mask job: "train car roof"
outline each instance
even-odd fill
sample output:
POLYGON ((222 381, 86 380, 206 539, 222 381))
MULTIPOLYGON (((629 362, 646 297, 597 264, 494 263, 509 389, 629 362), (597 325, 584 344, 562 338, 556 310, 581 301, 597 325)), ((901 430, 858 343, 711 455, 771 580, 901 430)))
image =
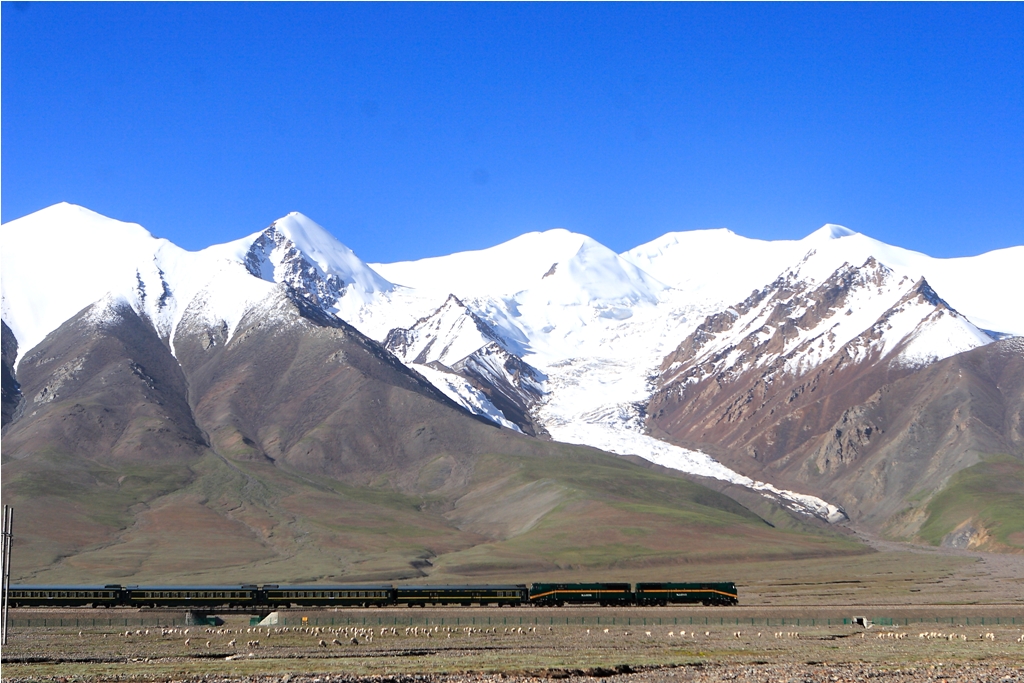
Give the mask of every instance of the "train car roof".
POLYGON ((394 587, 389 584, 350 584, 328 585, 290 585, 268 584, 261 587, 265 590, 316 590, 320 591, 327 590, 373 590, 386 589, 390 590, 394 587))
POLYGON ((734 582, 724 581, 693 581, 691 582, 643 582, 635 584, 638 586, 709 586, 734 585, 734 582))
POLYGON ((448 584, 436 584, 434 585, 398 585, 397 589, 414 590, 438 590, 442 589, 449 590, 480 590, 515 589, 520 590, 528 587, 524 584, 474 584, 470 585, 448 584))
POLYGON ((93 591, 98 590, 119 590, 123 587, 119 585, 46 585, 24 584, 10 584, 8 590, 89 590, 93 591))
POLYGON ((541 586, 566 588, 571 587, 575 588, 582 587, 590 588, 597 587, 614 587, 618 589, 631 587, 629 583, 621 582, 597 582, 585 583, 543 582, 534 582, 532 586, 541 586))
POLYGON ((255 585, 249 584, 247 585, 131 585, 125 586, 126 589, 136 591, 153 590, 162 591, 169 590, 180 591, 223 591, 252 590, 257 589, 255 585))

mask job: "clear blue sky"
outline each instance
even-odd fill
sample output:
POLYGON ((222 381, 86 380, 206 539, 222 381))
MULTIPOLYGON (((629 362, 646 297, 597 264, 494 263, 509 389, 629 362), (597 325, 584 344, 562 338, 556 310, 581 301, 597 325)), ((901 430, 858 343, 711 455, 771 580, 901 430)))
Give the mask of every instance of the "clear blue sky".
POLYGON ((1024 242, 1024 4, 231 4, 2 3, 2 221, 7 221, 59 201, 78 203, 115 218, 137 222, 190 250, 249 234, 294 209, 319 221, 367 261, 403 260, 489 246, 529 230, 563 227, 588 234, 620 251, 670 231, 721 226, 759 238, 798 238, 831 221, 886 241, 940 256, 967 255, 1024 242))

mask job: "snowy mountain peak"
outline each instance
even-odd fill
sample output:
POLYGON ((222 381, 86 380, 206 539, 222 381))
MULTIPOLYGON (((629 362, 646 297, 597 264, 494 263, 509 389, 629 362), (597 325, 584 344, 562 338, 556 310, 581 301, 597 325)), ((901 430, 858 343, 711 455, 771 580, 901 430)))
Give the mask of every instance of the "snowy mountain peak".
POLYGON ((652 300, 666 286, 588 236, 559 228, 540 232, 529 232, 490 248, 409 262, 372 265, 375 269, 393 282, 425 291, 455 293, 464 298, 487 296, 511 297, 539 287, 559 301, 586 303, 593 300, 627 298, 652 300))
POLYGON ((302 214, 294 212, 274 222, 264 230, 251 237, 251 245, 244 255, 245 268, 253 275, 267 281, 287 284, 305 295, 318 306, 325 310, 333 309, 344 295, 351 294, 362 304, 368 303, 376 293, 390 291, 393 286, 358 258, 354 252, 335 238, 321 226, 302 214))
POLYGON ((112 292, 121 295, 141 312, 154 318, 166 303, 159 259, 172 259, 184 251, 165 240, 155 238, 140 225, 111 219, 83 207, 65 202, 51 206, 0 226, 2 295, 2 315, 17 339, 22 354, 36 345, 49 333, 81 310, 112 292), (148 298, 139 296, 140 291, 152 294, 148 298))
POLYGON ((383 344, 405 362, 419 364, 441 363, 449 368, 487 344, 500 341, 500 337, 478 317, 454 294, 450 294, 444 303, 431 314, 420 319, 409 329, 398 328, 391 330, 383 344))
MULTIPOLYGON (((624 303, 636 303, 640 301, 655 303, 660 292, 667 289, 666 285, 598 242, 585 236, 572 256, 553 262, 529 294, 542 297, 549 303, 587 305, 619 302, 624 303)), ((534 297, 519 297, 525 299, 534 297)))
POLYGON ((384 340, 384 347, 425 376, 450 398, 472 412, 482 415, 504 426, 536 434, 536 427, 529 413, 530 408, 543 394, 544 374, 528 364, 510 350, 508 342, 479 317, 454 294, 450 294, 443 304, 408 328, 393 328, 384 340))
POLYGON ((923 278, 912 280, 870 257, 860 266, 844 264, 824 280, 801 278, 801 266, 794 267, 748 299, 710 317, 663 362, 662 383, 686 385, 714 376, 731 378, 742 377, 753 367, 764 381, 783 376, 800 377, 842 354, 850 363, 872 362, 902 350, 894 362, 903 366, 937 360, 988 343, 992 340, 944 302, 923 278))
POLYGON ((843 226, 835 224, 825 224, 824 226, 813 232, 802 241, 811 242, 827 240, 834 240, 860 234, 843 226))

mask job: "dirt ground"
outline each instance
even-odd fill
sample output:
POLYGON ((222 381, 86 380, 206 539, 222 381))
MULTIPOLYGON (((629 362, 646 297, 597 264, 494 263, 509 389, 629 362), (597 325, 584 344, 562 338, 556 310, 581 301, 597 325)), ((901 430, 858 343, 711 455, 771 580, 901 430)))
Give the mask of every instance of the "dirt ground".
POLYGON ((700 569, 716 577, 737 580, 742 605, 725 608, 686 607, 624 608, 471 608, 331 610, 280 611, 278 625, 251 627, 249 614, 223 614, 220 626, 186 626, 184 612, 151 610, 11 610, 9 640, 2 653, 3 681, 146 681, 288 683, 508 683, 560 679, 645 683, 733 681, 767 683, 959 682, 1024 683, 1024 557, 932 549, 874 541, 878 553, 854 558, 786 563, 740 564, 700 569), (872 621, 870 629, 852 624, 855 615, 872 621))
MULTIPOLYGON (((609 678, 631 683, 670 681, 925 681, 1024 681, 1024 610, 989 608, 971 617, 949 608, 928 611, 916 606, 902 618, 909 623, 860 627, 825 616, 757 616, 758 609, 550 609, 455 608, 417 611, 394 609, 281 613, 279 626, 251 627, 246 615, 229 615, 222 626, 73 626, 71 612, 64 614, 65 626, 13 626, 3 653, 4 681, 136 680, 141 681, 275 681, 286 683, 368 680, 443 683, 500 680, 609 678)), ((116 610, 112 620, 138 618, 138 612, 116 610)), ((12 623, 24 623, 28 610, 11 611, 12 623)))

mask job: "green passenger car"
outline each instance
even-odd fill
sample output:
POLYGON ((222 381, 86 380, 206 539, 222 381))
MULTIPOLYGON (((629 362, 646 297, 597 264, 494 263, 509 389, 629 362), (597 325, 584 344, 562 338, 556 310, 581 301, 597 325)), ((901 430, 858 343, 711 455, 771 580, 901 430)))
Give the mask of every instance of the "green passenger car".
POLYGON ((257 586, 253 585, 241 585, 239 586, 130 586, 125 589, 124 605, 136 607, 186 607, 196 609, 210 609, 218 607, 246 607, 256 603, 257 586))
POLYGON ((11 607, 113 607, 121 604, 123 597, 123 588, 119 585, 89 586, 31 585, 10 585, 8 591, 9 603, 11 607))
POLYGON ((468 606, 474 604, 480 605, 519 606, 527 599, 528 591, 526 585, 434 585, 430 586, 397 586, 395 600, 399 606, 454 605, 468 606))
POLYGON ((656 605, 666 605, 672 603, 701 603, 705 605, 738 605, 738 593, 735 583, 729 582, 715 582, 713 583, 636 583, 636 603, 643 606, 656 605))
POLYGON ((380 607, 393 604, 394 588, 390 585, 322 585, 296 586, 264 585, 261 589, 263 602, 272 607, 280 608, 310 606, 380 607))
POLYGON ((539 606, 560 606, 568 604, 629 605, 633 603, 633 595, 630 584, 626 583, 534 583, 530 590, 530 603, 539 606))

